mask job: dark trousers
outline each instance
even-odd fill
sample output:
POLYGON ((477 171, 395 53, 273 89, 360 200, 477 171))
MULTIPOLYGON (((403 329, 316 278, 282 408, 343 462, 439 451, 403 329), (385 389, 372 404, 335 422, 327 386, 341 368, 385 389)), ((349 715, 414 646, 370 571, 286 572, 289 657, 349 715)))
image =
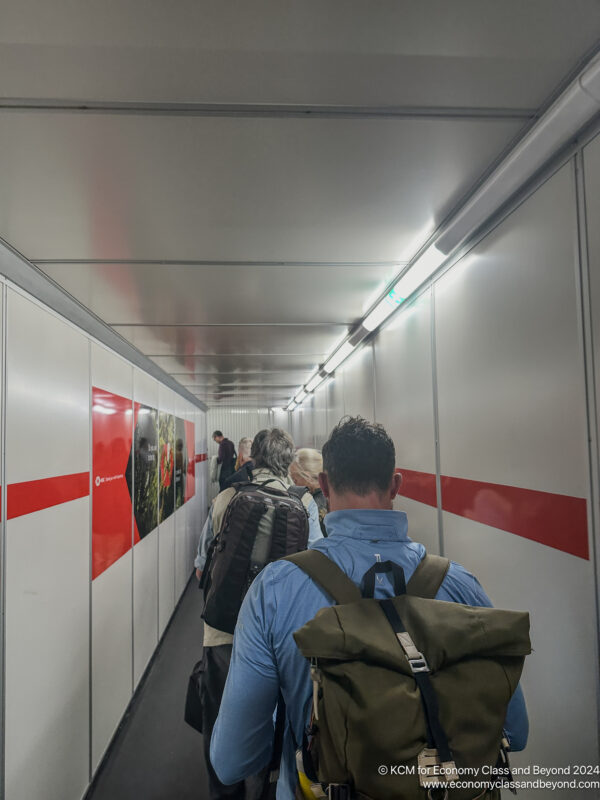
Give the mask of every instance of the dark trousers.
POLYGON ((225 483, 229 477, 234 474, 235 470, 235 462, 225 464, 224 462, 221 466, 221 469, 219 477, 219 481, 220 491, 222 491, 226 488, 225 483))
POLYGON ((217 718, 227 676, 232 652, 232 645, 228 644, 204 648, 204 659, 205 669, 202 688, 203 726, 203 745, 209 781, 209 790, 210 800, 259 800, 264 781, 264 774, 256 776, 229 786, 222 784, 219 780, 212 766, 210 759, 210 742, 213 729, 217 718))

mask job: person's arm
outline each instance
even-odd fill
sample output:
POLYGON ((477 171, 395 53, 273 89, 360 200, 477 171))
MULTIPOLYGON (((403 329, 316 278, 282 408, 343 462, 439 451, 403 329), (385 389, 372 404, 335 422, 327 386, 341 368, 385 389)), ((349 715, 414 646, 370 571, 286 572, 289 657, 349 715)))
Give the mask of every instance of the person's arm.
POLYGON ((504 730, 510 745, 512 751, 520 751, 524 750, 527 744, 529 729, 529 723, 525 700, 521 686, 519 683, 509 703, 505 720, 504 730))
POLYGON ((196 574, 199 581, 206 562, 208 548, 214 536, 212 521, 213 507, 211 506, 209 510, 208 515, 202 530, 199 540, 197 553, 194 564, 196 568, 196 574))
POLYGON ((254 581, 243 602, 235 631, 231 662, 218 717, 212 735, 210 750, 212 766, 223 784, 230 785, 257 773, 268 764, 271 757, 274 736, 273 715, 279 691, 279 677, 271 645, 270 622, 276 617, 276 606, 270 578, 270 571, 268 566, 254 581))
POLYGON ((221 464, 225 455, 224 440, 219 444, 219 446, 217 460, 217 464, 221 464))
MULTIPOLYGON (((309 529, 308 544, 309 546, 324 537, 323 536, 319 520, 318 506, 312 496, 308 505, 307 510, 309 521, 309 529)), ((310 497, 310 494, 304 496, 310 497)))

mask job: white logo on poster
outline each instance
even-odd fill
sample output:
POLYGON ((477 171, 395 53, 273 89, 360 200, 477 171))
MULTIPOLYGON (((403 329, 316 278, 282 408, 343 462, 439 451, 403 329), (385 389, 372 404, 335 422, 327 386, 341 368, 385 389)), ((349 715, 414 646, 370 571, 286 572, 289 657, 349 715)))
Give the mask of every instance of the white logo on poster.
POLYGON ((101 484, 112 482, 112 481, 122 479, 124 476, 120 474, 116 475, 104 477, 97 476, 95 479, 95 483, 96 487, 100 487, 101 484))

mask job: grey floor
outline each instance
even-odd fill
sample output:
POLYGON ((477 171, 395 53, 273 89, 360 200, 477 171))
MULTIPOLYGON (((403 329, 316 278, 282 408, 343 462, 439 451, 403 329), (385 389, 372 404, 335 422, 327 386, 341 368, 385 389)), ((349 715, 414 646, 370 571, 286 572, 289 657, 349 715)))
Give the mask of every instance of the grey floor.
POLYGON ((202 736, 184 722, 183 715, 188 678, 194 664, 199 660, 202 648, 201 595, 193 579, 188 586, 176 611, 145 681, 111 747, 108 755, 87 795, 85 800, 201 800, 207 797, 207 781, 202 752, 202 736))

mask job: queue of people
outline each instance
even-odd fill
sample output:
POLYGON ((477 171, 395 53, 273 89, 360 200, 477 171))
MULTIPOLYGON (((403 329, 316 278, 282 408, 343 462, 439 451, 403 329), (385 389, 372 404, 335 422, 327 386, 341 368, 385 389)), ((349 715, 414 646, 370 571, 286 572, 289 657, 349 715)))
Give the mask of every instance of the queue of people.
POLYGON ((402 478, 395 470, 395 446, 382 426, 358 417, 346 417, 334 428, 321 453, 304 447, 296 452, 290 435, 279 428, 260 431, 247 449, 247 439, 239 443, 238 468, 214 502, 200 540, 196 568, 204 590, 204 676, 201 690, 204 744, 211 799, 310 798, 328 797, 336 800, 443 797, 467 766, 488 776, 473 797, 498 798, 500 775, 506 776, 509 750, 523 750, 528 738, 528 716, 519 680, 525 656, 529 653, 528 614, 495 610, 477 579, 460 565, 426 553, 424 546, 409 539, 406 513, 392 509, 402 478), (377 771, 377 766, 391 761, 411 767, 401 780, 377 771))

